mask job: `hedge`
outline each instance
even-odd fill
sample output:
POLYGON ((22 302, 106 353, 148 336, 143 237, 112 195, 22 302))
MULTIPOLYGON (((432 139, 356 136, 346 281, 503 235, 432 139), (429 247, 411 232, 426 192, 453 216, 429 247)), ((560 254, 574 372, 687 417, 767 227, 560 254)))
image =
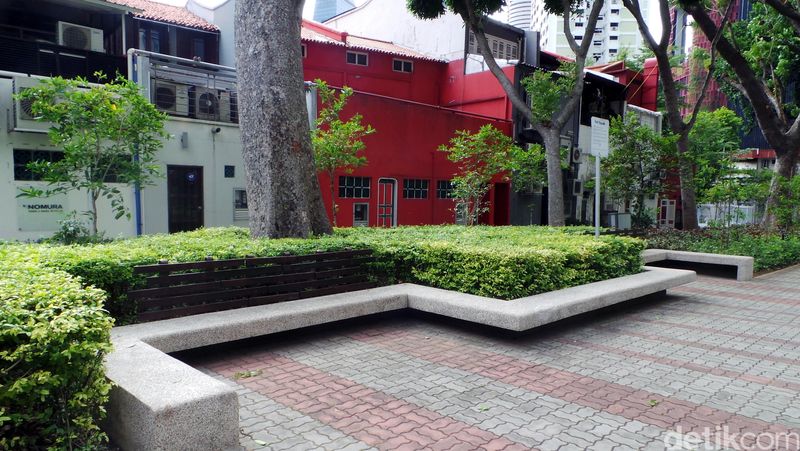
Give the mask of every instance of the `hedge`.
POLYGON ((625 237, 603 237, 596 241, 587 228, 507 227, 420 226, 387 229, 371 228, 338 229, 334 235, 308 239, 250 239, 248 230, 241 228, 212 228, 170 235, 154 235, 93 245, 9 245, 7 252, 39 261, 43 264, 69 273, 109 294, 107 308, 120 324, 132 321, 136 308, 125 300, 125 292, 132 286, 138 286, 144 280, 133 274, 133 266, 153 264, 163 259, 176 262, 203 260, 207 255, 219 259, 240 257, 248 255, 265 256, 311 253, 318 250, 342 250, 348 248, 372 248, 379 261, 371 267, 372 276, 384 283, 411 282, 502 299, 510 299, 639 272, 641 265, 639 254, 644 245, 642 241, 625 237))
POLYGON ((584 227, 552 228, 548 227, 432 226, 388 228, 355 228, 338 230, 336 235, 350 238, 354 244, 371 247, 378 256, 382 266, 377 274, 391 282, 411 282, 484 296, 506 299, 512 299, 635 273, 641 270, 640 252, 644 247, 643 241, 625 237, 601 237, 598 241, 588 233, 592 230, 584 227))
POLYGON ((649 248, 654 248, 748 256, 754 257, 754 270, 761 271, 785 267, 800 262, 800 235, 795 234, 783 236, 756 226, 735 226, 726 228, 708 228, 695 231, 667 230, 652 231, 645 237, 649 248))
POLYGON ((100 289, 82 286, 79 280, 62 271, 44 267, 29 259, 9 254, 0 248, 0 356, 0 449, 92 449, 105 441, 105 435, 98 429, 98 420, 103 416, 110 385, 104 375, 103 358, 110 350, 110 330, 114 320, 101 308, 106 296, 100 289))

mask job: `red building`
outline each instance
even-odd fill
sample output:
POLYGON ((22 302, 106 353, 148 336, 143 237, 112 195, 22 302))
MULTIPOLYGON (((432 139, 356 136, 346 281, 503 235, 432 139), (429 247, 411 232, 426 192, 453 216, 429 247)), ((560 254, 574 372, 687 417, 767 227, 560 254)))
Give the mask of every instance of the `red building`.
MULTIPOLYGON (((367 165, 357 168, 351 173, 337 173, 335 183, 338 208, 336 219, 339 226, 363 225, 382 226, 455 223, 455 202, 449 198, 449 182, 457 169, 438 148, 449 141, 457 130, 477 131, 482 125, 489 123, 511 135, 510 107, 495 79, 479 80, 488 98, 478 98, 473 89, 465 94, 454 74, 459 74, 458 63, 448 64, 391 43, 347 34, 310 21, 304 21, 302 31, 305 80, 321 79, 335 87, 348 86, 355 90, 344 113, 345 118, 358 112, 377 132, 365 138, 367 165)), ((490 193, 491 210, 484 220, 488 224, 504 225, 509 223, 509 183, 498 179, 490 193)), ((330 208, 329 180, 326 175, 319 175, 326 207, 330 208)))

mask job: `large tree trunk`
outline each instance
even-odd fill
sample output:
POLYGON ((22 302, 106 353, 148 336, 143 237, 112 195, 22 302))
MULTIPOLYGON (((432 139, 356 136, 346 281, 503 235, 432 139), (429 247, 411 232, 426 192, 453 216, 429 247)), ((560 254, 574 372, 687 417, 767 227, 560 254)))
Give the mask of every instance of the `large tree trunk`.
POLYGON ((542 127, 538 129, 543 138, 545 146, 548 184, 548 226, 565 226, 563 182, 561 162, 560 141, 560 131, 542 127))
POLYGON ((246 174, 251 234, 255 237, 306 237, 312 234, 323 234, 332 232, 324 207, 313 158, 304 93, 300 32, 303 0, 237 0, 235 12, 239 107, 242 148, 246 174))

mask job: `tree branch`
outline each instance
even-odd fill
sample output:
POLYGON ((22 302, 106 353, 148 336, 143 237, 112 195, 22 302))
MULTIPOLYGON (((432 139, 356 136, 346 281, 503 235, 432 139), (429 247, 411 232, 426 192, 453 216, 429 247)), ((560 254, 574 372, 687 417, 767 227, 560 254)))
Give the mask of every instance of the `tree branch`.
POLYGON ((733 6, 734 2, 730 1, 725 11, 721 22, 717 32, 711 42, 710 47, 710 52, 711 52, 709 65, 705 79, 698 97, 694 106, 688 122, 683 132, 688 135, 689 132, 695 123, 703 102, 705 99, 710 82, 713 75, 713 70, 717 55, 716 46, 723 33, 733 6))
POLYGON ((800 11, 792 7, 789 2, 785 2, 781 0, 761 0, 766 4, 770 6, 783 16, 789 20, 797 35, 800 35, 800 11))
MULTIPOLYGON (((573 114, 581 100, 584 86, 584 72, 586 56, 593 39, 595 29, 599 14, 603 6, 604 0, 595 0, 586 24, 587 33, 584 35, 584 39, 580 47, 574 46, 577 50, 575 58, 575 84, 567 100, 561 109, 553 115, 552 121, 552 127, 560 131, 573 114)), ((576 44, 569 28, 569 9, 567 8, 564 14, 565 26, 565 33, 567 33, 568 40, 572 40, 570 45, 576 44)), ((562 0, 563 4, 568 5, 568 0, 562 0)))
POLYGON ((489 48, 488 42, 482 28, 482 17, 476 17, 470 1, 464 2, 466 6, 467 16, 462 18, 467 26, 475 35, 478 49, 481 55, 492 73, 498 81, 514 107, 522 115, 532 124, 535 122, 530 107, 515 88, 514 84, 500 67, 497 63, 489 48))

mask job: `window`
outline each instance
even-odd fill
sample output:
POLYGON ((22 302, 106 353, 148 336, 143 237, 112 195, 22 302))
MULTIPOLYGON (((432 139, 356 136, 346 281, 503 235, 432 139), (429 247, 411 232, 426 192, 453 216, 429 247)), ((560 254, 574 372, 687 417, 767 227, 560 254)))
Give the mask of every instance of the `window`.
POLYGON ((247 194, 245 189, 234 189, 234 209, 244 210, 248 210, 247 194))
POLYGON ((577 27, 583 27, 584 25, 584 23, 582 22, 576 22, 575 25, 577 27))
POLYGON ((370 198, 370 177, 340 176, 339 179, 339 198, 370 198))
POLYGON ((611 35, 613 36, 610 36, 610 40, 614 41, 618 40, 618 36, 614 35, 611 35))
POLYGON ((368 54, 364 53, 356 52, 352 52, 348 51, 346 54, 346 62, 349 64, 364 66, 368 66, 368 54))
POLYGON ((582 40, 583 36, 581 35, 576 35, 575 38, 576 41, 578 41, 582 40))
POLYGON ((157 31, 151 30, 150 33, 150 51, 157 53, 160 53, 160 33, 157 31))
POLYGON ((598 46, 602 45, 602 41, 600 40, 594 40, 593 43, 593 45, 598 46))
POLYGON ((224 168, 224 177, 227 178, 234 178, 235 176, 235 166, 231 165, 225 165, 224 168))
POLYGON ((202 39, 196 38, 192 40, 192 47, 193 59, 200 61, 203 61, 205 58, 205 41, 202 39))
POLYGON ((408 199, 427 199, 428 195, 428 187, 429 181, 420 179, 404 179, 403 198, 408 199))
POLYGON ((13 149, 14 180, 21 181, 38 181, 42 180, 41 175, 35 173, 28 168, 28 163, 39 162, 56 162, 63 159, 63 152, 59 151, 47 151, 19 149, 13 149))
POLYGON ((369 205, 366 203, 353 203, 353 227, 364 227, 368 226, 369 209, 369 205))
POLYGON ((302 58, 306 58, 307 56, 307 48, 306 44, 301 44, 301 54, 302 58))
POLYGON ((602 32, 601 28, 595 28, 594 32, 596 33, 600 33, 602 32))
POLYGON ((611 14, 619 14, 619 9, 611 9, 611 14))
POLYGON ((398 72, 413 73, 413 62, 405 60, 395 59, 393 61, 393 70, 398 72))
POLYGON ((234 205, 233 217, 234 221, 244 221, 249 220, 249 214, 246 189, 240 188, 235 188, 234 191, 234 199, 233 201, 234 205))
POLYGON ((437 199, 449 199, 453 197, 453 185, 452 181, 448 180, 437 180, 436 195, 437 199))
POLYGON ((598 15, 597 20, 600 21, 604 19, 604 16, 602 15, 598 15))
POLYGON ((617 22, 611 22, 610 25, 613 28, 618 27, 619 23, 617 22))
POLYGON ((617 49, 609 49, 609 53, 612 55, 616 54, 617 53, 617 49))
MULTIPOLYGON (((161 31, 144 28, 139 28, 139 49, 144 50, 161 53, 162 41, 162 36, 161 31)), ((164 43, 165 50, 167 46, 165 42, 164 43)))

